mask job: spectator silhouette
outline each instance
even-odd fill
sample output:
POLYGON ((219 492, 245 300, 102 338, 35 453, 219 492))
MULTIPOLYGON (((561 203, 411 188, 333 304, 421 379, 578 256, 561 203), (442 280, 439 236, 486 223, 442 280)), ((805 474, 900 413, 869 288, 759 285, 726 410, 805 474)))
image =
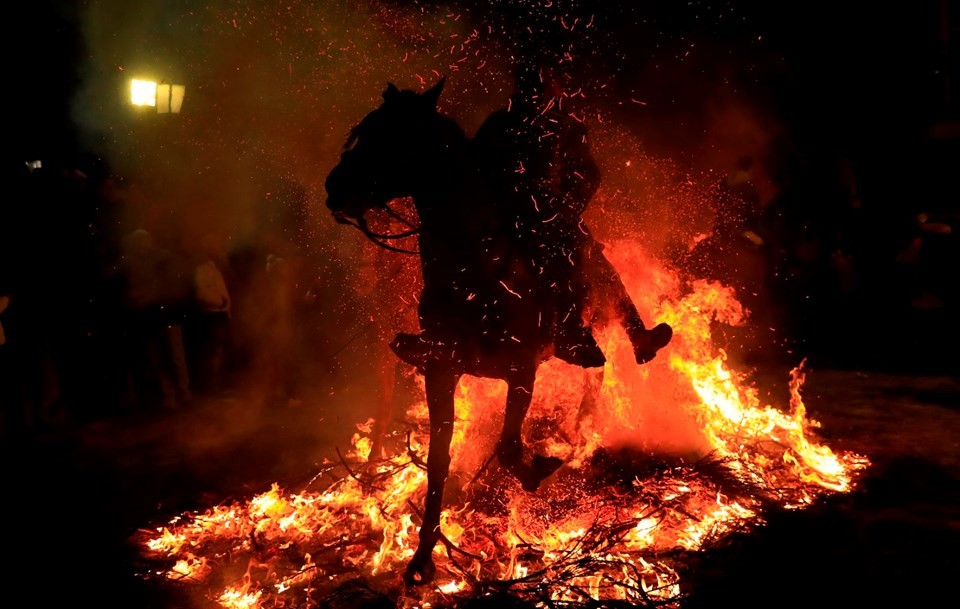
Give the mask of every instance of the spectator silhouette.
POLYGON ((129 355, 127 351, 123 262, 122 242, 125 236, 134 230, 138 223, 130 217, 123 178, 107 174, 98 184, 96 214, 91 229, 94 234, 97 259, 96 291, 93 330, 97 352, 96 358, 98 370, 97 387, 94 399, 102 403, 106 414, 128 414, 136 408, 128 384, 129 355))
POLYGON ((25 214, 29 208, 26 198, 27 187, 30 181, 30 173, 24 161, 8 161, 3 165, 7 204, 0 213, 0 310, 0 325, 3 338, 0 347, 0 429, 4 434, 17 432, 27 425, 27 406, 25 400, 26 359, 23 344, 20 339, 21 325, 17 318, 23 275, 21 240, 25 235, 25 214))
POLYGON ((297 293, 299 288, 295 257, 284 241, 272 233, 260 238, 243 243, 231 253, 229 269, 225 276, 231 291, 231 351, 232 369, 237 381, 247 389, 261 394, 269 408, 290 405, 297 397, 301 363, 298 358, 298 310, 297 293))
POLYGON ((5 435, 9 428, 13 427, 11 419, 18 414, 21 399, 14 387, 15 379, 11 373, 13 368, 14 358, 7 340, 7 334, 4 324, 10 316, 6 315, 11 299, 10 295, 0 281, 0 436, 5 435))
POLYGON ((685 242, 676 253, 679 266, 695 277, 712 279, 735 288, 740 299, 757 291, 764 280, 762 248, 764 244, 760 226, 761 210, 760 198, 754 181, 755 161, 750 155, 739 158, 719 184, 717 194, 712 203, 711 227, 708 235, 690 248, 685 242))
MULTIPOLYGON (((765 208, 763 216, 763 234, 766 246, 769 288, 780 310, 786 312, 784 327, 788 338, 796 345, 809 350, 831 353, 838 347, 836 337, 838 332, 846 332, 850 319, 837 313, 851 304, 858 272, 857 261, 864 245, 860 204, 850 167, 827 156, 808 159, 788 158, 779 177, 780 190, 765 208)), ((858 317, 864 317, 869 311, 861 311, 858 317)))
POLYGON ((5 345, 6 343, 6 335, 3 326, 3 314, 8 308, 10 300, 10 296, 2 291, 0 291, 0 346, 5 345))
POLYGON ((268 253, 265 263, 264 291, 261 310, 264 326, 262 358, 262 369, 267 371, 268 405, 275 406, 288 405, 298 397, 299 375, 299 367, 297 343, 297 330, 296 273, 293 263, 287 258, 275 253, 268 253))
POLYGON ((19 202, 19 216, 14 223, 16 235, 11 235, 11 250, 17 261, 12 299, 17 319, 17 353, 23 381, 23 422, 27 427, 68 423, 76 414, 89 414, 75 408, 93 406, 86 398, 93 369, 89 350, 92 306, 95 282, 95 252, 89 230, 92 208, 87 176, 66 159, 53 159, 30 171, 19 202))
POLYGON ((224 273, 227 262, 226 253, 216 234, 211 233, 202 238, 201 253, 193 267, 192 282, 192 307, 187 319, 186 342, 193 360, 190 366, 194 389, 207 395, 219 393, 225 389, 224 371, 229 344, 232 303, 231 294, 224 273))
POLYGON ((159 405, 166 409, 175 409, 189 404, 192 398, 183 334, 181 291, 177 286, 180 281, 172 252, 156 244, 151 233, 141 228, 127 235, 123 242, 123 269, 127 331, 133 356, 130 382, 134 398, 139 405, 150 407, 153 400, 159 398, 159 405))

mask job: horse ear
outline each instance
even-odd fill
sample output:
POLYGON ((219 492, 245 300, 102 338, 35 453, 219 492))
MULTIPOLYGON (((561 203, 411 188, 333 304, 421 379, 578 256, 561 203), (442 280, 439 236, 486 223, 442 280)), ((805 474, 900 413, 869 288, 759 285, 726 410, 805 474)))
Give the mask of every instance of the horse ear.
POLYGON ((382 95, 385 100, 387 100, 391 97, 395 96, 399 93, 399 89, 391 82, 388 82, 387 87, 382 95))
POLYGON ((434 86, 423 93, 423 97, 433 106, 435 107, 445 84, 446 77, 444 75, 434 86))

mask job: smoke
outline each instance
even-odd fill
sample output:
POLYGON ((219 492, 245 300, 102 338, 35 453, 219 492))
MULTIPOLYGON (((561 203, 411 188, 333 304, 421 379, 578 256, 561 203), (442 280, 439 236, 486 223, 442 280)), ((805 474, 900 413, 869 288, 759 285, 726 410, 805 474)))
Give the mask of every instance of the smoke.
MULTIPOLYGON (((599 7, 587 1, 391 2, 387 0, 155 2, 100 1, 88 3, 81 18, 85 59, 71 114, 86 145, 100 151, 119 180, 122 226, 145 229, 192 256, 207 255, 213 242, 220 257, 245 266, 227 270, 234 296, 234 323, 251 384, 267 390, 289 381, 292 393, 355 392, 357 403, 372 404, 382 388, 377 379, 390 377, 383 335, 410 327, 417 269, 408 265, 372 277, 387 286, 373 290, 370 272, 383 266, 357 233, 334 223, 324 207, 323 178, 336 163, 349 128, 376 106, 387 83, 420 90, 447 76, 440 110, 457 119, 470 135, 490 112, 505 103, 511 89, 511 65, 517 58, 532 55, 563 65, 570 77, 570 108, 585 120, 604 175, 603 187, 587 215, 600 238, 643 238, 654 254, 668 260, 675 247, 712 226, 717 186, 739 157, 765 158, 778 131, 776 118, 751 91, 757 77, 744 75, 742 51, 758 52, 746 24, 730 17, 729 7, 710 8, 694 4, 671 12, 619 2, 599 7), (128 104, 126 90, 131 77, 185 85, 186 93, 180 114, 161 114, 128 104), (278 286, 267 263, 279 259, 286 274, 278 286)), ((759 162, 758 184, 770 183, 759 162)))

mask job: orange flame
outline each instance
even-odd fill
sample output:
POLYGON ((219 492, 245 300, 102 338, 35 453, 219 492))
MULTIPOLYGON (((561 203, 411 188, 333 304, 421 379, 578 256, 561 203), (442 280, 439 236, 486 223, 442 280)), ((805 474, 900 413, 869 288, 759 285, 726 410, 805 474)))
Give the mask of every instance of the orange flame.
MULTIPOLYGON (((636 366, 626 334, 615 325, 598 333, 609 362, 601 372, 588 372, 551 359, 539 371, 525 431, 527 443, 537 450, 562 457, 567 463, 538 494, 525 493, 515 482, 498 474, 489 462, 502 420, 506 389, 503 382, 465 377, 458 388, 449 491, 458 498, 446 508, 440 526, 445 538, 434 553, 439 572, 434 588, 396 593, 399 607, 438 605, 496 583, 528 598, 571 602, 656 599, 666 604, 681 594, 676 556, 705 549, 728 533, 763 520, 762 502, 773 500, 788 508, 802 507, 825 493, 849 491, 868 461, 860 455, 835 453, 812 436, 819 424, 807 418, 801 394, 805 373, 802 365, 792 372, 788 406, 761 404, 758 391, 729 362, 712 335, 713 324, 740 325, 748 317, 731 288, 704 280, 685 282, 676 273, 651 260, 635 242, 609 243, 606 250, 645 320, 670 323, 676 330, 672 341, 652 363, 636 366), (630 477, 610 480, 598 455, 635 460, 613 468, 630 477), (747 488, 735 497, 726 492, 709 464, 747 488)), ((249 500, 216 507, 202 514, 184 515, 143 537, 144 554, 173 563, 165 577, 205 583, 242 556, 252 561, 238 584, 211 594, 224 608, 298 606, 358 574, 395 591, 398 574, 414 552, 427 475, 404 445, 391 458, 370 462, 369 421, 353 436, 353 450, 314 479, 332 477, 323 490, 283 491, 278 484, 249 500)), ((410 410, 409 451, 422 456, 427 443, 425 401, 410 410)))

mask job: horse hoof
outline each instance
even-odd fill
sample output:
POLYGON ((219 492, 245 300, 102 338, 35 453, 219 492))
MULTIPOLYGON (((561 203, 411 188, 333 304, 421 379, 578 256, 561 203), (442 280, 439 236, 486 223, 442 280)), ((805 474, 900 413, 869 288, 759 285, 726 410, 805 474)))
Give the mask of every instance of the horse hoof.
POLYGON ((530 467, 524 466, 521 471, 517 472, 523 489, 529 492, 536 492, 544 480, 554 473, 563 465, 563 461, 556 457, 545 457, 541 455, 534 455, 530 467))
POLYGON ((563 464, 563 460, 557 457, 547 457, 537 454, 535 454, 532 460, 532 467, 535 473, 545 479, 558 470, 563 464))
POLYGON ((431 552, 422 553, 419 549, 415 554, 406 568, 403 578, 405 584, 410 587, 429 583, 434 579, 436 571, 436 567, 431 556, 431 552))
POLYGON ((669 324, 661 323, 649 330, 633 331, 629 333, 637 363, 642 365, 649 362, 655 358, 659 350, 663 348, 671 341, 673 334, 672 328, 669 324))

